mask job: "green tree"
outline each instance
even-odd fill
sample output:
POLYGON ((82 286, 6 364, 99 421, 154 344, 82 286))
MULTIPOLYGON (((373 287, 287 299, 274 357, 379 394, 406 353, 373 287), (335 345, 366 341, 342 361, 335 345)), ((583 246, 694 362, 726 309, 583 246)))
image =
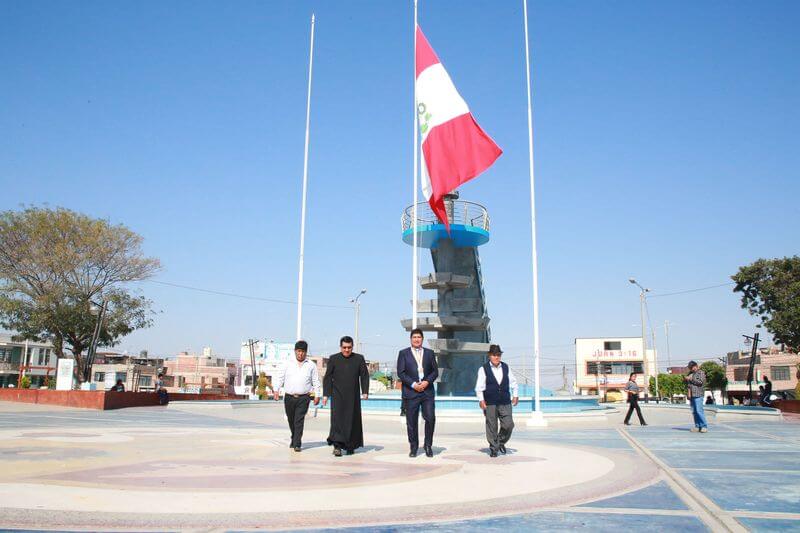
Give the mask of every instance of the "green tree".
POLYGON ((800 256, 795 256, 776 259, 760 259, 749 265, 741 267, 732 278, 736 283, 734 291, 741 293, 741 307, 748 310, 751 315, 758 316, 761 320, 761 324, 773 337, 776 342, 785 344, 794 349, 800 348, 800 256))
POLYGON ((724 390, 727 385, 727 380, 724 367, 713 361, 706 361, 701 364, 700 367, 706 374, 706 384, 705 388, 708 390, 724 390))
POLYGON ((99 345, 113 346, 124 336, 137 329, 151 326, 151 302, 142 296, 132 294, 125 284, 149 278, 160 268, 159 260, 145 256, 141 250, 142 238, 126 227, 61 208, 52 209, 31 207, 20 211, 7 211, 0 213, 0 325, 17 333, 16 338, 52 342, 57 358, 65 357, 67 348, 75 360, 77 378, 82 381, 86 364, 84 352, 89 346, 98 319, 91 311, 92 301, 106 301, 107 310, 99 336, 99 345))
MULTIPOLYGON (((677 374, 673 374, 659 373, 659 390, 661 397, 671 398, 676 395, 685 394, 686 388, 682 376, 677 374)), ((656 396, 655 383, 655 378, 650 376, 649 385, 649 391, 651 396, 656 396)))

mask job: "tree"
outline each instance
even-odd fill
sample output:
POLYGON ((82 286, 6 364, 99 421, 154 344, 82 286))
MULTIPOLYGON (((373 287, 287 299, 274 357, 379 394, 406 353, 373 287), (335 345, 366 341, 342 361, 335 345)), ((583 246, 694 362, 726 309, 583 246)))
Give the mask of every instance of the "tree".
POLYGON ((741 292, 741 307, 748 310, 751 315, 758 316, 761 320, 759 327, 764 326, 776 342, 785 344, 794 349, 800 348, 800 255, 779 259, 760 259, 750 265, 744 266, 731 278, 736 282, 734 292, 741 292))
POLYGON ((92 302, 106 301, 107 311, 99 336, 99 345, 114 346, 124 336, 135 330, 151 326, 151 302, 143 297, 132 294, 125 284, 149 278, 160 269, 158 259, 145 257, 141 249, 142 237, 122 225, 116 225, 62 208, 51 209, 31 207, 20 211, 0 212, 0 325, 17 333, 16 338, 52 342, 57 358, 65 357, 65 349, 70 349, 75 360, 78 379, 83 379, 86 363, 84 352, 89 346, 98 318, 91 313, 92 302))
POLYGON ((723 390, 727 384, 727 380, 724 367, 713 361, 705 361, 700 365, 700 369, 704 371, 706 376, 706 384, 705 388, 708 390, 723 390))
MULTIPOLYGON (((659 392, 662 397, 670 398, 676 395, 685 394, 686 390, 685 383, 682 376, 677 374, 673 374, 659 373, 659 392)), ((649 391, 652 396, 656 396, 655 389, 655 378, 650 376, 649 383, 649 391)))

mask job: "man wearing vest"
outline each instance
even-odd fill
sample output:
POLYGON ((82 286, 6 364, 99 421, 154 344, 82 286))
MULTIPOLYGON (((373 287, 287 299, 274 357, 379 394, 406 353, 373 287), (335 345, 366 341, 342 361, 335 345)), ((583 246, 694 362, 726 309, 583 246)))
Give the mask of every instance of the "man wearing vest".
POLYGON ((518 384, 513 374, 507 364, 501 362, 502 351, 499 345, 491 344, 489 350, 489 361, 479 368, 475 389, 481 407, 484 411, 486 423, 486 434, 490 449, 490 457, 497 457, 498 451, 505 455, 506 449, 505 445, 510 438, 514 425, 512 414, 512 406, 518 405, 518 384), (500 429, 498 433, 498 420, 500 429))

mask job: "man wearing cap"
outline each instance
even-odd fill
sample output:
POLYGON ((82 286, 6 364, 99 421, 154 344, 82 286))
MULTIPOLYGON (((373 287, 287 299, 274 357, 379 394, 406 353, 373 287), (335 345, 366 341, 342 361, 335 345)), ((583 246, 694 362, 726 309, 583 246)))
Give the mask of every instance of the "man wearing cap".
POLYGON ((707 433, 707 422, 704 413, 703 403, 704 399, 704 388, 706 381, 706 376, 704 371, 699 368, 698 363, 691 360, 688 364, 689 374, 683 377, 688 386, 688 396, 691 408, 695 426, 691 431, 703 433, 707 433))
POLYGON ((505 455, 506 449, 505 445, 510 438, 514 425, 512 414, 512 406, 518 405, 518 384, 512 372, 506 363, 501 362, 502 351, 499 345, 491 344, 489 350, 489 361, 478 369, 475 391, 485 415, 486 425, 486 434, 490 449, 490 457, 497 457, 498 451, 505 455), (500 429, 498 433, 498 420, 500 429))
POLYGON ((273 384, 274 400, 278 401, 280 392, 283 391, 285 411, 291 434, 290 447, 296 452, 300 452, 302 448, 302 438, 304 427, 304 420, 309 408, 313 392, 314 406, 319 404, 322 390, 316 364, 307 358, 308 345, 306 341, 300 340, 295 343, 295 360, 287 362, 280 367, 273 384))

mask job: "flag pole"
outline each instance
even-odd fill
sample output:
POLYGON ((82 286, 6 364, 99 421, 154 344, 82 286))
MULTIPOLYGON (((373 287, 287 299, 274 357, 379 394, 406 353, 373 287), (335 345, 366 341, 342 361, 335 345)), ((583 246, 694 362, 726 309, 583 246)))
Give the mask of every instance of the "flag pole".
POLYGON ((534 359, 534 412, 541 418, 540 387, 540 352, 539 305, 538 282, 538 267, 536 231, 534 163, 533 142, 533 125, 532 112, 530 63, 528 21, 527 0, 523 0, 526 70, 527 100, 528 135, 531 215, 532 261, 533 296, 534 359))
POLYGON ((418 304, 418 292, 417 288, 418 278, 418 248, 417 215, 418 191, 419 187, 418 178, 418 113, 416 93, 416 58, 417 36, 418 0, 414 0, 414 39, 413 62, 414 74, 412 79, 414 84, 413 104, 414 108, 413 114, 414 118, 413 129, 413 193, 412 216, 412 230, 413 234, 412 257, 412 329, 417 328, 418 322, 417 312, 418 304))
POLYGON ((304 271, 304 262, 305 228, 306 209, 308 166, 309 138, 310 114, 310 110, 312 78, 314 38, 315 17, 312 12, 311 21, 309 64, 307 103, 303 173, 300 244, 298 286, 296 339, 301 340, 302 321, 303 279, 304 271))

